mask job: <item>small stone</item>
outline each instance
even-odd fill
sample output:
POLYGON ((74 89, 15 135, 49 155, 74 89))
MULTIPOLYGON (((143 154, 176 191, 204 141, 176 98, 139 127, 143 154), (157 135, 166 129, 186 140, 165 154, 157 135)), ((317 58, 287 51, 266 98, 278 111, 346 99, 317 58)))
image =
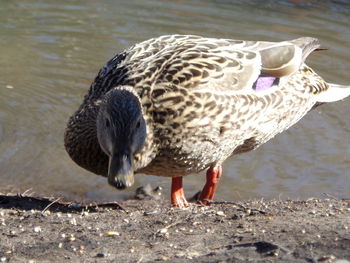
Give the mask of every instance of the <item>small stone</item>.
POLYGON ((143 215, 148 216, 149 215, 156 214, 159 212, 156 210, 152 210, 154 211, 144 211, 143 215))
POLYGON ((11 85, 6 85, 5 88, 10 89, 12 89, 15 88, 11 85))
POLYGON ((320 262, 328 262, 332 261, 332 262, 337 258, 333 255, 324 255, 320 257, 319 257, 317 261, 320 262))
POLYGON ((217 210, 216 215, 220 216, 224 216, 222 217, 226 216, 224 212, 222 211, 218 211, 217 210))
POLYGON ((70 224, 75 225, 77 225, 77 222, 75 218, 74 217, 70 220, 70 224))
POLYGON ((2 262, 4 262, 8 259, 5 257, 1 257, 0 260, 2 262))
POLYGON ((81 215, 84 216, 88 216, 89 214, 89 212, 85 211, 83 211, 81 215))
POLYGON ((195 251, 193 252, 189 252, 188 255, 189 256, 193 258, 194 257, 198 257, 199 255, 199 253, 195 251))
POLYGON ((62 248, 63 247, 63 243, 60 242, 58 245, 59 248, 62 248))
POLYGON ((106 234, 108 236, 120 236, 120 233, 115 231, 107 231, 106 234))
POLYGON ((185 254, 183 253, 178 253, 174 255, 176 256, 174 257, 180 258, 185 257, 185 254))
POLYGON ((168 237, 169 235, 168 230, 167 228, 163 228, 163 229, 158 230, 156 234, 157 237, 164 237, 162 236, 168 237))
POLYGON ((301 232, 303 234, 305 234, 306 233, 305 229, 302 229, 301 232))
POLYGON ((34 228, 34 232, 38 233, 42 232, 42 230, 40 226, 35 226, 34 228))
POLYGON ((99 258, 103 258, 108 257, 108 254, 106 253, 97 253, 95 257, 99 258))
POLYGON ((50 210, 46 210, 44 213, 45 217, 46 216, 52 215, 51 214, 50 210))

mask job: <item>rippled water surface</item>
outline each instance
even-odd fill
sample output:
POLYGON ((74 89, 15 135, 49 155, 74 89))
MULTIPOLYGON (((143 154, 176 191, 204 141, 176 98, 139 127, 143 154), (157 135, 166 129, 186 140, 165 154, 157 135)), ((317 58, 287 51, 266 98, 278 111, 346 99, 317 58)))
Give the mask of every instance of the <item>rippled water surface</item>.
MULTIPOLYGON (((149 0, 145 1, 36 1, 15 0, 1 2, 0 9, 0 191, 18 191, 28 190, 46 195, 57 195, 69 198, 95 200, 108 200, 124 198, 131 195, 136 187, 148 182, 162 186, 169 192, 170 178, 138 175, 135 187, 127 191, 120 192, 108 186, 105 178, 93 175, 74 164, 67 155, 63 147, 63 134, 67 119, 77 108, 100 67, 117 52, 132 44, 158 35, 177 33, 241 39, 263 40, 282 40, 306 36, 318 37, 328 50, 316 53, 310 57, 309 62, 324 78, 331 82, 350 84, 349 68, 350 60, 350 4, 348 0, 328 1, 211 1, 207 0, 189 1, 184 0, 164 1, 149 0)), ((305 198, 329 193, 341 197, 348 197, 350 186, 350 100, 344 101, 320 107, 308 115, 295 126, 255 151, 228 159, 224 166, 224 174, 216 199, 229 200, 247 198, 305 198)), ((201 175, 185 177, 185 187, 189 196, 203 187, 205 176, 201 175)))

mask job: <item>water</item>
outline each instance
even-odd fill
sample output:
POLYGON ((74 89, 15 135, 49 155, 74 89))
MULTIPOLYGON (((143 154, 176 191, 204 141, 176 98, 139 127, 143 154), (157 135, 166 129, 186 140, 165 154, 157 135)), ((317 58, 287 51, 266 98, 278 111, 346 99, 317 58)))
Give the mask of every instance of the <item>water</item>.
MULTIPOLYGON (((149 182, 154 185, 161 185, 169 192, 170 178, 137 175, 136 186, 129 190, 120 192, 108 186, 106 179, 89 173, 76 165, 69 159, 63 147, 63 134, 67 119, 77 108, 100 67, 117 52, 136 42, 164 34, 174 33, 257 40, 282 40, 306 36, 318 37, 329 50, 313 54, 308 62, 325 78, 331 82, 350 84, 349 70, 350 56, 349 48, 350 36, 350 4, 348 0, 339 1, 246 1, 188 1, 184 0, 170 1, 138 1, 134 0, 122 1, 37 1, 15 0, 0 3, 0 191, 22 192, 26 190, 44 195, 52 195, 75 199, 100 201, 126 198, 132 194, 136 187, 149 182)), ((319 107, 289 130, 255 151, 228 159, 224 166, 224 174, 215 199, 235 200, 246 198, 306 198, 329 193, 339 197, 348 197, 350 186, 350 100, 319 107)), ((185 177, 186 194, 191 195, 203 186, 205 178, 203 174, 185 177)))

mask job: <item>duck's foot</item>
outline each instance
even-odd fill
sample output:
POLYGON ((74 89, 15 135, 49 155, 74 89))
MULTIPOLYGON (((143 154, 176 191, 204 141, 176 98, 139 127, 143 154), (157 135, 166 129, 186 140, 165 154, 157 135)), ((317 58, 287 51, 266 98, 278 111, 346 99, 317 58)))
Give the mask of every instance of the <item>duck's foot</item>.
POLYGON ((171 193, 171 204, 176 207, 183 208, 188 207, 188 203, 185 197, 183 187, 182 181, 182 177, 174 177, 172 178, 171 193))
POLYGON ((220 178, 222 174, 222 168, 221 166, 218 166, 214 167, 210 167, 207 172, 207 180, 205 185, 199 197, 197 202, 200 204, 205 205, 209 205, 211 204, 207 201, 213 200, 214 195, 220 178))

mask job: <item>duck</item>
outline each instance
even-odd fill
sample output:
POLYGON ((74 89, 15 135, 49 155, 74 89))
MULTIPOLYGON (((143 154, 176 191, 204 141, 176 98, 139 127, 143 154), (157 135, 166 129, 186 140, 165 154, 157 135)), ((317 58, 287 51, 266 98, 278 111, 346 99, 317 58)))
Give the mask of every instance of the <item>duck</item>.
POLYGON ((206 181, 203 189, 197 200, 199 204, 209 205, 212 201, 222 173, 222 164, 230 156, 247 152, 255 149, 296 123, 308 112, 321 104, 341 100, 350 95, 350 86, 328 83, 304 63, 310 53, 321 49, 318 39, 307 37, 278 42, 252 41, 205 37, 194 35, 164 35, 138 43, 117 54, 101 68, 76 112, 69 118, 64 137, 65 149, 74 162, 88 171, 108 178, 108 183, 118 189, 124 189, 134 184, 134 175, 140 173, 158 176, 171 177, 171 205, 182 208, 188 206, 183 187, 183 176, 206 171, 206 181))

